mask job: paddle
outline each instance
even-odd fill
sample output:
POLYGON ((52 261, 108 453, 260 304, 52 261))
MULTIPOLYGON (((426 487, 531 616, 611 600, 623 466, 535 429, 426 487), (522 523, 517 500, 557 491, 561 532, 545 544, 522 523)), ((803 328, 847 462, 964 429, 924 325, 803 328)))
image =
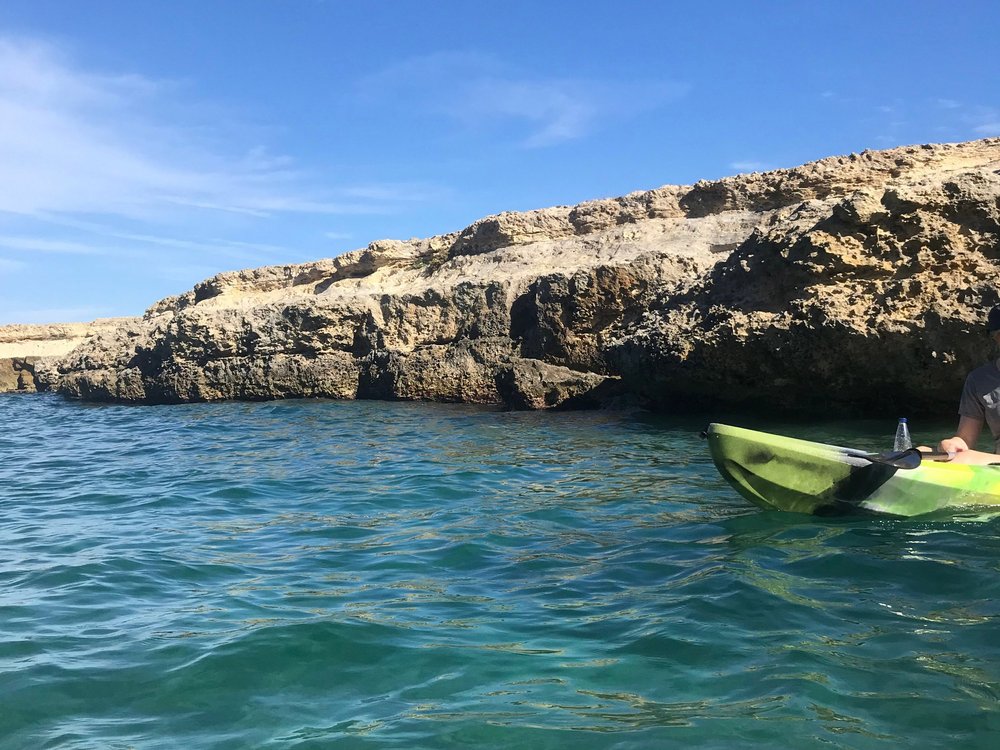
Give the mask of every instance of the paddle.
POLYGON ((903 451, 895 451, 872 454, 861 454, 861 457, 873 463, 886 465, 901 469, 915 469, 921 465, 922 460, 927 459, 938 461, 949 461, 954 458, 955 453, 923 452, 914 447, 903 451))

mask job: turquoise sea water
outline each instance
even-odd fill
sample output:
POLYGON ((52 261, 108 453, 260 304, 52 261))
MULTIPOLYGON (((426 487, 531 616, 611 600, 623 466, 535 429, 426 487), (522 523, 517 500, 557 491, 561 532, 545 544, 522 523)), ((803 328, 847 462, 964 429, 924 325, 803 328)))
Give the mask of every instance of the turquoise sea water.
MULTIPOLYGON (((81 405, 46 396, 4 396, 0 409, 0 748, 583 748, 740 747, 994 747, 1000 725, 1000 521, 828 520, 757 511, 717 477, 697 433, 706 421, 617 413, 538 414, 419 404, 323 401, 145 407, 81 405)), ((764 425, 800 436, 883 449, 895 425, 844 422, 812 426, 764 425)))

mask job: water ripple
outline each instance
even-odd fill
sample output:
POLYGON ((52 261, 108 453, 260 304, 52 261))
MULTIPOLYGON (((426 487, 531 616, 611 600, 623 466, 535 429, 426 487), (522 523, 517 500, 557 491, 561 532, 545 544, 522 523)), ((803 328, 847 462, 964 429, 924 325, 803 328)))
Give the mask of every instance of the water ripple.
MULTIPOLYGON (((719 480, 695 434, 703 424, 634 414, 520 414, 421 404, 291 402, 139 408, 72 404, 52 397, 0 397, 0 487, 0 748, 488 747, 619 748, 690 746, 991 747, 999 728, 1000 521, 827 521, 750 509, 719 480)), ((816 436, 838 443, 873 441, 869 424, 830 424, 815 427, 816 436)))

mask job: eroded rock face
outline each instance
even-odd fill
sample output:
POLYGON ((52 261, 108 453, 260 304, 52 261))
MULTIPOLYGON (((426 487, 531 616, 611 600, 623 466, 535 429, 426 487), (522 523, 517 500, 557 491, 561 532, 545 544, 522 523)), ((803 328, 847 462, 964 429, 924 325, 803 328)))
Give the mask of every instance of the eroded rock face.
POLYGON ((488 217, 455 234, 405 242, 383 241, 330 260, 221 274, 152 307, 145 316, 92 337, 42 374, 46 383, 71 396, 100 400, 157 402, 304 397, 415 399, 506 404, 517 409, 596 404, 629 392, 668 409, 703 402, 755 402, 802 409, 953 408, 965 371, 989 355, 980 329, 986 308, 1000 300, 1000 138, 970 143, 909 148, 832 158, 794 169, 654 190, 580 205, 488 217))
POLYGON ((912 183, 862 188, 838 200, 810 201, 777 211, 726 259, 683 295, 666 295, 650 305, 636 325, 622 326, 609 355, 627 382, 663 403, 680 398, 763 400, 771 403, 818 404, 820 408, 919 409, 954 408, 967 369, 986 360, 985 311, 1000 300, 1000 150, 994 140, 986 168, 938 176, 924 175, 912 183))
POLYGON ((45 389, 56 373, 45 374, 52 363, 98 333, 113 330, 133 319, 102 319, 89 323, 39 324, 21 324, 0 326, 0 392, 34 392, 45 389))
POLYGON ((37 387, 35 375, 35 366, 38 361, 38 357, 14 357, 10 358, 0 358, 0 392, 37 392, 37 387))

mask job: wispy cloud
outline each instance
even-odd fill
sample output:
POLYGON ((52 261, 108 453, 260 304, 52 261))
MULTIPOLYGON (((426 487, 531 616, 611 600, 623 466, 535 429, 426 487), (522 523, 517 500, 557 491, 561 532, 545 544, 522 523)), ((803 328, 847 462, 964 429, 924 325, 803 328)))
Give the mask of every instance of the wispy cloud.
POLYGON ((387 201, 371 194, 350 195, 349 189, 321 186, 317 177, 297 168, 293 160, 249 141, 242 151, 229 146, 227 138, 200 119, 198 105, 185 103, 185 87, 175 82, 155 80, 136 75, 107 74, 85 70, 61 49, 33 39, 0 36, 0 169, 5 187, 0 192, 0 212, 23 215, 98 215, 147 220, 206 212, 237 214, 254 217, 294 213, 329 214, 367 214, 388 212, 387 201))
POLYGON ((934 104, 943 109, 956 109, 962 106, 960 102, 956 100, 947 98, 938 98, 933 100, 934 104))
POLYGON ((0 236, 0 249, 31 252, 33 253, 85 255, 104 255, 109 253, 109 248, 103 245, 93 245, 76 241, 58 240, 36 237, 6 236, 0 236))
POLYGON ((868 130, 872 141, 880 147, 895 146, 931 138, 942 140, 965 140, 1000 135, 1000 112, 997 108, 973 103, 945 95, 929 95, 920 99, 906 100, 898 98, 887 101, 866 101, 862 98, 843 96, 832 89, 818 93, 829 105, 843 110, 850 108, 853 117, 868 130))
POLYGON ((744 160, 731 162, 729 167, 740 172, 759 172, 772 170, 774 167, 764 162, 752 160, 744 160))
POLYGON ((163 250, 181 251, 202 257, 211 256, 253 264, 275 262, 287 256, 288 249, 282 246, 217 238, 201 240, 184 239, 168 235, 122 229, 100 222, 48 215, 37 217, 41 222, 73 233, 75 239, 53 238, 49 229, 46 236, 24 236, 0 235, 0 248, 16 251, 77 255, 125 257, 136 259, 149 259, 159 257, 163 250), (86 241, 80 240, 81 235, 93 237, 86 241))
MULTIPOLYGON (((994 107, 977 104, 965 104, 954 100, 953 105, 946 108, 952 117, 951 124, 963 137, 987 137, 1000 135, 1000 110, 994 107)), ((950 102, 953 100, 941 100, 950 102)))
POLYGON ((20 261, 4 258, 0 258, 0 274, 12 272, 20 270, 26 267, 26 264, 20 261))
POLYGON ((445 116, 468 129, 495 127, 511 128, 517 141, 526 148, 545 147, 587 137, 612 121, 625 120, 683 97, 690 89, 689 85, 672 81, 652 79, 614 80, 556 77, 532 74, 508 65, 493 57, 474 53, 453 52, 433 54, 404 61, 365 78, 360 83, 360 92, 366 99, 390 101, 393 105, 445 116))
POLYGON ((440 187, 424 183, 387 183, 385 184, 362 184, 340 188, 336 193, 346 199, 369 201, 383 201, 393 203, 407 203, 434 200, 440 200, 448 197, 450 192, 440 187))

